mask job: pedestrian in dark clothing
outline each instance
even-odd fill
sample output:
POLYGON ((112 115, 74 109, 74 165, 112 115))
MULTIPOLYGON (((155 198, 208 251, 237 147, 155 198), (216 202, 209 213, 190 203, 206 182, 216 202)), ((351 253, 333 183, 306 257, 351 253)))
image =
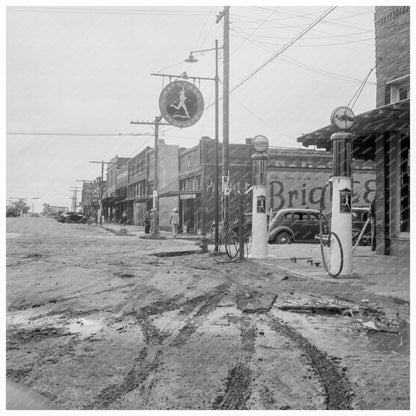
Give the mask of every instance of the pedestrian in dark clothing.
POLYGON ((151 217, 151 212, 147 210, 144 221, 145 231, 146 234, 149 234, 150 230, 151 220, 150 215, 151 217))

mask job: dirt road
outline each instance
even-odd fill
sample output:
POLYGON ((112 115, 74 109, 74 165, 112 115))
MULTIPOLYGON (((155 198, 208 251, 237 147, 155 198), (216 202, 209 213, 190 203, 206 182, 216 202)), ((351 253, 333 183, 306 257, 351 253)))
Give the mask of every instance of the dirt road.
POLYGON ((408 340, 409 304, 399 299, 366 293, 352 283, 336 284, 286 275, 251 261, 219 265, 210 254, 166 255, 167 250, 189 250, 189 242, 182 240, 147 240, 132 236, 118 236, 94 226, 61 223, 45 218, 7 218, 7 375, 9 380, 31 388, 65 409, 408 409, 410 404, 409 381, 409 344, 408 340), (385 331, 371 329, 374 323, 385 331))

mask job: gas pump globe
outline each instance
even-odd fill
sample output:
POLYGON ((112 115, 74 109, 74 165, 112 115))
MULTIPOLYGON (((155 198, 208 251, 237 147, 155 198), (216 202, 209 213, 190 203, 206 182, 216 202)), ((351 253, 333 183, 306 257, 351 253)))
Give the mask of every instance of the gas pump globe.
POLYGON ((343 250, 335 250, 331 251, 330 270, 339 270, 340 264, 342 265, 342 269, 339 275, 347 277, 351 275, 353 270, 352 257, 352 215, 351 211, 352 197, 352 179, 351 175, 352 157, 352 144, 353 134, 347 131, 353 125, 354 117, 352 110, 347 107, 336 107, 331 115, 331 122, 333 126, 341 130, 331 135, 332 148, 333 154, 333 175, 330 180, 333 186, 331 225, 331 229, 338 237, 343 250))
POLYGON ((269 146, 269 141, 265 136, 259 135, 252 139, 252 145, 256 153, 253 154, 251 158, 254 164, 255 170, 254 186, 252 188, 252 216, 251 251, 249 257, 256 258, 268 258, 267 227, 266 194, 266 162, 268 158, 266 153, 269 146))

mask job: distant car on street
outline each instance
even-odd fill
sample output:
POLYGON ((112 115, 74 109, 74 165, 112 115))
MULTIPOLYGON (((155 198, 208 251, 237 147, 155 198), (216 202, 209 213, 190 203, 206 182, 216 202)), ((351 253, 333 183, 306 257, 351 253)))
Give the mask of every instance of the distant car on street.
POLYGON ((6 210, 6 217, 19 217, 20 215, 20 210, 14 207, 7 207, 6 210))
POLYGON ((323 232, 326 233, 328 229, 328 220, 325 215, 320 213, 319 210, 309 209, 283 209, 277 212, 270 224, 269 229, 268 242, 272 244, 288 244, 301 242, 308 243, 316 243, 320 241, 315 239, 315 236, 319 235, 319 221, 322 220, 323 232))
POLYGON ((74 212, 67 212, 62 214, 57 218, 58 223, 59 222, 66 223, 72 223, 76 222, 81 223, 79 222, 86 222, 86 218, 81 214, 74 212))

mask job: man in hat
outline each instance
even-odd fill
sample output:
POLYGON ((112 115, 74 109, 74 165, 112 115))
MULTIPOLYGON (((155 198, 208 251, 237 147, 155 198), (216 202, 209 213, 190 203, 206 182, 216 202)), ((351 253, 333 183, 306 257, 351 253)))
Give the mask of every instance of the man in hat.
POLYGON ((176 208, 174 208, 170 216, 170 222, 172 229, 173 237, 176 237, 177 232, 179 223, 179 218, 178 209, 176 208))

